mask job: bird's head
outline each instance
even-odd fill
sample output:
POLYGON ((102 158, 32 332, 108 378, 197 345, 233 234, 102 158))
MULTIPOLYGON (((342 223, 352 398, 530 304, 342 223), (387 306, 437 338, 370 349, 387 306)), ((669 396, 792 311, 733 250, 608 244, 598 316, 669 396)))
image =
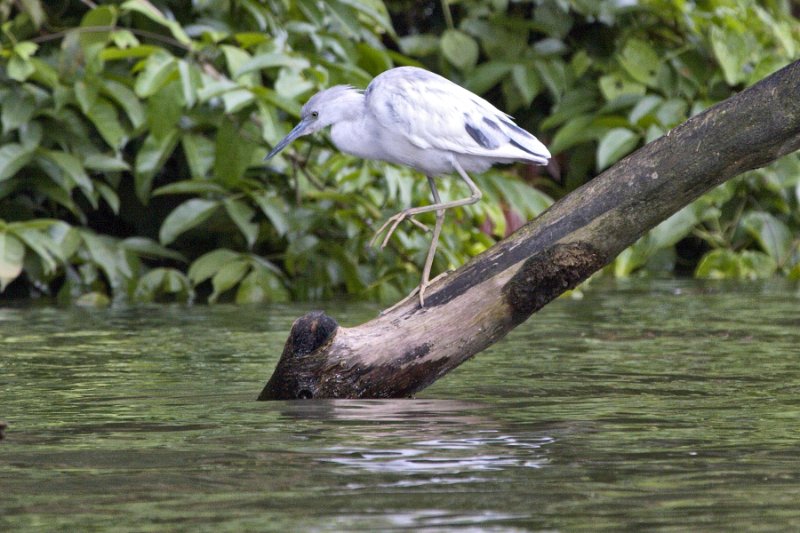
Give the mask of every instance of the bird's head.
POLYGON ((275 146, 265 159, 270 159, 296 139, 302 136, 311 134, 335 123, 357 117, 363 105, 364 96, 361 92, 350 86, 344 85, 338 85, 319 92, 312 96, 302 108, 300 122, 279 142, 275 146))

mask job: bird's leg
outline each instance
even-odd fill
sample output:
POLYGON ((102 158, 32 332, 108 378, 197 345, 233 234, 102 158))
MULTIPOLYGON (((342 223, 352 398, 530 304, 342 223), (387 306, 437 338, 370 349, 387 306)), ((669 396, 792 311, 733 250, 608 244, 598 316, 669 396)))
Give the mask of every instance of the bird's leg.
MULTIPOLYGON (((393 224, 390 234, 403 219, 417 214, 434 211, 436 212, 436 223, 432 240, 425 263, 421 284, 416 288, 405 298, 385 311, 381 312, 382 315, 400 306, 419 293, 420 307, 424 307, 424 290, 434 282, 447 274, 447 272, 442 273, 432 280, 428 281, 446 209, 474 204, 482 198, 482 193, 460 165, 457 160, 452 159, 453 166, 469 188, 471 193, 470 197, 448 202, 441 202, 439 195, 432 177, 427 177, 431 187, 435 203, 431 205, 407 209, 395 215, 380 229, 379 234, 391 221, 393 224)), ((384 244, 389 239, 387 235, 384 244)))
MULTIPOLYGON (((428 252, 423 270, 421 282, 419 286, 419 295, 420 307, 424 307, 424 294, 426 289, 431 283, 429 280, 432 266, 445 215, 445 209, 438 209, 436 212, 436 219, 431 242, 428 252)), ((431 189, 434 201, 434 205, 438 205, 442 203, 433 177, 427 176, 428 183, 431 189)), ((437 276, 437 279, 441 276, 437 276)))
POLYGON ((408 208, 390 217, 379 229, 375 234, 370 242, 371 246, 375 242, 380 234, 388 227, 390 227, 382 243, 381 247, 385 247, 389 239, 398 226, 403 220, 408 219, 426 231, 428 227, 411 217, 424 213, 448 209, 473 204, 479 201, 482 197, 482 193, 473 181, 467 174, 455 158, 451 158, 451 162, 463 181, 467 184, 471 193, 470 197, 448 202, 442 202, 438 201, 432 205, 408 208))
POLYGON ((411 222, 424 231, 426 232, 430 229, 425 224, 413 218, 413 215, 408 214, 409 208, 392 216, 384 222, 384 223, 375 233, 370 241, 370 246, 374 245, 376 241, 386 228, 391 225, 390 229, 386 234, 381 244, 381 248, 384 248, 388 243, 389 239, 400 223, 407 218, 411 222))

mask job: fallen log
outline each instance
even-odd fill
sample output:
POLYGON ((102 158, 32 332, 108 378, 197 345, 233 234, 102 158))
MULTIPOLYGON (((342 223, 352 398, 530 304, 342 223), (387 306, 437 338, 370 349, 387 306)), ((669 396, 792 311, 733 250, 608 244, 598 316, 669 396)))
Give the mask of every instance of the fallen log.
POLYGON ((504 240, 429 287, 423 309, 414 298, 375 319, 356 327, 344 328, 324 312, 313 312, 295 320, 278 365, 257 399, 334 398, 386 398, 411 396, 498 340, 560 294, 572 288, 604 266, 647 231, 712 188, 748 170, 758 168, 800 148, 800 60, 775 73, 751 87, 697 115, 621 161, 550 207, 547 211, 504 240))

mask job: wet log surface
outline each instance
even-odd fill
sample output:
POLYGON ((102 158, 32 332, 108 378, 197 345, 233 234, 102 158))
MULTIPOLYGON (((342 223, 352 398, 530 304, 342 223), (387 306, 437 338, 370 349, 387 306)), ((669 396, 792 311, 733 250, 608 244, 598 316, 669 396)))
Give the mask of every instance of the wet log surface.
POLYGON ((751 87, 696 116, 621 161, 556 204, 520 230, 428 288, 424 309, 414 299, 360 326, 345 328, 323 312, 311 312, 294 323, 280 360, 258 399, 333 398, 383 398, 411 396, 498 340, 560 294, 572 288, 605 265, 647 231, 712 188, 741 173, 762 166, 800 148, 800 62, 795 62, 751 87))

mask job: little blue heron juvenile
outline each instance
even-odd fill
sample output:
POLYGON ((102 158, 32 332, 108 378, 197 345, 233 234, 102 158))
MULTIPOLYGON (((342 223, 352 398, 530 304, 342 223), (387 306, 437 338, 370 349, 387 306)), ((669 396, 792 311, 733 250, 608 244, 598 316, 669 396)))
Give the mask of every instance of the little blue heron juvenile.
POLYGON ((265 159, 271 158, 300 136, 311 134, 330 125, 332 142, 341 151, 361 158, 379 160, 408 166, 426 174, 435 202, 431 205, 404 209, 387 220, 374 235, 373 242, 389 227, 380 247, 385 247, 399 223, 406 219, 427 230, 426 226, 412 218, 420 213, 435 212, 436 220, 420 284, 410 296, 418 292, 420 305, 424 307, 424 292, 430 284, 430 273, 446 209, 473 204, 481 199, 482 193, 466 172, 485 172, 495 163, 526 162, 545 165, 551 156, 546 147, 534 136, 516 125, 510 117, 480 97, 437 74, 416 67, 397 67, 376 76, 363 92, 349 86, 340 85, 318 92, 302 107, 300 122, 274 148, 265 159), (471 192, 470 197, 442 203, 433 177, 457 171, 471 192))

